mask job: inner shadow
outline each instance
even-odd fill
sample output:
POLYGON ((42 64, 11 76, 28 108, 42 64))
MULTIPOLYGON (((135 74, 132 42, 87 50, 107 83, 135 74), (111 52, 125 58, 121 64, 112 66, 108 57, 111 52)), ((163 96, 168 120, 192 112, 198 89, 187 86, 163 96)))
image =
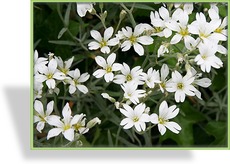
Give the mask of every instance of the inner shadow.
POLYGON ((30 150, 30 127, 34 123, 30 122, 30 113, 32 109, 30 109, 30 101, 30 87, 28 86, 17 87, 13 86, 9 86, 4 88, 5 94, 10 107, 9 111, 12 117, 12 122, 14 123, 14 127, 17 134, 16 139, 17 137, 21 152, 22 156, 26 159, 30 159, 34 160, 45 159, 49 160, 56 159, 65 161, 69 159, 88 160, 114 159, 125 160, 141 160, 145 159, 149 160, 156 159, 165 159, 169 161, 172 160, 186 160, 193 158, 192 151, 186 150, 142 150, 30 150))

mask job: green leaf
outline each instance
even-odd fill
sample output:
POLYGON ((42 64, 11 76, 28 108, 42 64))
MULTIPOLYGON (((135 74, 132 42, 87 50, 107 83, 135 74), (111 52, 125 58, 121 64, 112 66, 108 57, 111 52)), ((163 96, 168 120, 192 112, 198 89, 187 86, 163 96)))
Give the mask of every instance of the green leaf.
POLYGON ((227 123, 225 122, 220 122, 212 121, 208 123, 205 128, 208 134, 214 136, 215 138, 215 140, 210 144, 212 145, 223 146, 227 146, 227 134, 228 136, 227 123))
POLYGON ((68 28, 64 27, 60 30, 60 31, 58 35, 58 39, 60 39, 65 32, 66 32, 68 28))
POLYGON ((50 40, 49 43, 61 45, 65 45, 74 46, 77 44, 75 42, 64 40, 50 40))
POLYGON ((113 142, 110 130, 108 130, 107 133, 109 146, 112 147, 113 147, 114 143, 113 145, 113 142))
POLYGON ((71 7, 71 3, 69 3, 64 17, 64 23, 65 27, 68 27, 69 25, 69 19, 71 7))

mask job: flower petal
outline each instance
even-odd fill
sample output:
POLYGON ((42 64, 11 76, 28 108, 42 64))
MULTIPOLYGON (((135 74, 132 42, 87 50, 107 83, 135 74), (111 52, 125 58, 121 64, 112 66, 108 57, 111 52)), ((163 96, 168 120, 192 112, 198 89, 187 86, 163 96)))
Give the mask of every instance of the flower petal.
POLYGON ((54 101, 50 101, 47 105, 46 116, 48 116, 52 113, 54 104, 54 101))
POLYGON ((99 56, 97 56, 96 55, 95 60, 97 64, 105 69, 107 65, 106 61, 103 57, 99 56))
POLYGON ((34 108, 38 113, 39 115, 44 116, 44 112, 43 105, 41 102, 42 101, 36 100, 35 100, 34 104, 34 108))
POLYGON ((97 42, 95 41, 93 41, 88 44, 89 50, 95 50, 99 49, 101 45, 97 42))
POLYGON ((136 43, 133 44, 134 48, 135 52, 136 52, 141 56, 145 55, 144 54, 144 49, 140 44, 136 43))
POLYGON ((142 36, 137 38, 137 42, 138 42, 144 45, 149 45, 153 43, 153 38, 149 36, 142 36))
POLYGON ((36 127, 37 130, 41 133, 41 132, 44 128, 45 124, 45 122, 41 121, 39 122, 38 123, 36 127))
POLYGON ((106 73, 106 71, 102 69, 100 69, 96 70, 93 74, 93 76, 97 77, 95 78, 100 78, 104 76, 106 73))
POLYGON ((158 124, 158 129, 161 135, 164 135, 166 131, 166 127, 164 125, 160 124, 158 124))
POLYGON ((63 132, 64 137, 68 140, 71 141, 75 140, 74 139, 74 129, 71 128, 63 132))
POLYGON ((88 92, 88 88, 84 85, 77 85, 77 87, 82 93, 86 94, 88 92))
POLYGON ((99 32, 95 30, 91 30, 90 33, 93 38, 99 42, 103 41, 102 40, 102 37, 100 33, 99 32))
POLYGON ((107 59, 107 63, 109 66, 113 66, 111 65, 115 62, 116 56, 116 55, 117 54, 113 53, 109 55, 107 59))
POLYGON ((181 129, 181 127, 175 122, 166 122, 165 125, 168 129, 174 133, 178 134, 181 129))
POLYGON ((111 27, 107 28, 104 32, 104 40, 107 41, 108 41, 109 37, 110 39, 111 37, 112 36, 114 31, 113 27, 111 27))
POLYGON ((62 129, 60 128, 54 128, 52 129, 48 132, 47 139, 48 140, 53 137, 58 136, 62 131, 62 129))

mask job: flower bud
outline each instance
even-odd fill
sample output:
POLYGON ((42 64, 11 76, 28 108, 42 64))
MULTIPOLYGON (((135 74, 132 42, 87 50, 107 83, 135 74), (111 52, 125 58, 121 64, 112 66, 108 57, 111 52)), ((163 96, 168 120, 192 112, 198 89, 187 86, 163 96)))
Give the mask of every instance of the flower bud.
POLYGON ((119 16, 120 20, 123 20, 127 13, 125 10, 123 10, 121 11, 119 16))
POLYGON ((91 128, 95 126, 96 124, 100 124, 101 122, 101 120, 97 117, 94 118, 87 123, 86 127, 90 129, 91 128))
POLYGON ((96 11, 93 7, 91 11, 88 11, 93 15, 97 14, 96 13, 96 11))

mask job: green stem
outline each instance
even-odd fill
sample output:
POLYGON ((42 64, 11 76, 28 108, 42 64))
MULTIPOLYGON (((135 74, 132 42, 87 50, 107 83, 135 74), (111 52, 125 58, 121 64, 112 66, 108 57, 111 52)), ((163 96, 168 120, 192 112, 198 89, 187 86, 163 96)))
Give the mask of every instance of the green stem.
POLYGON ((116 147, 118 145, 118 141, 121 129, 121 126, 119 126, 116 136, 115 145, 116 147))
POLYGON ((133 5, 131 9, 129 9, 122 3, 120 4, 128 14, 130 18, 131 23, 134 29, 136 25, 136 24, 135 20, 133 16, 132 11, 134 7, 135 3, 133 5))
POLYGON ((64 85, 64 92, 62 104, 62 109, 63 109, 65 104, 65 100, 67 93, 68 89, 67 91, 66 85, 64 85))

